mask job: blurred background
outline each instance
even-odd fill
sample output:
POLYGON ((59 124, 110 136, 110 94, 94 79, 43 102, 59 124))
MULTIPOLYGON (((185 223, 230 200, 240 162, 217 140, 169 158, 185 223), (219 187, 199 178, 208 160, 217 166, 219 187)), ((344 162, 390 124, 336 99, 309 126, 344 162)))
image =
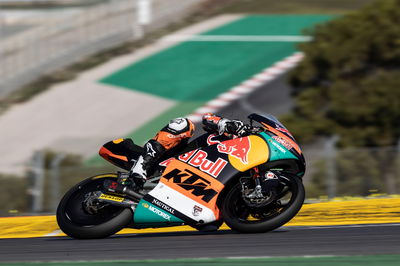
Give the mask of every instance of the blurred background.
POLYGON ((270 113, 280 118, 301 144, 307 161, 307 170, 304 180, 308 201, 332 199, 336 197, 360 197, 382 196, 400 193, 400 44, 400 0, 284 0, 185 0, 0 0, 0 155, 0 216, 53 213, 62 195, 74 184, 92 175, 119 170, 97 156, 98 149, 107 141, 122 137, 131 137, 138 145, 150 138, 173 117, 201 113, 202 106, 269 67, 298 52, 305 56, 296 67, 280 71, 272 80, 257 83, 257 89, 217 109, 215 113, 232 118, 245 119, 251 112, 270 113))

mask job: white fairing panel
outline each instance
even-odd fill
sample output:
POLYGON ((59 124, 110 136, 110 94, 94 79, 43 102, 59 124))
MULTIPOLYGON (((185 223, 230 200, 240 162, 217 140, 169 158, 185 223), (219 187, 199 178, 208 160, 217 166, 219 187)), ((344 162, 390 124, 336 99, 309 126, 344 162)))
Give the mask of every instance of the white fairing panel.
POLYGON ((189 198, 177 191, 162 183, 158 183, 157 186, 148 194, 153 197, 167 204, 176 210, 196 221, 203 221, 203 223, 208 223, 217 220, 212 210, 197 202, 189 198))

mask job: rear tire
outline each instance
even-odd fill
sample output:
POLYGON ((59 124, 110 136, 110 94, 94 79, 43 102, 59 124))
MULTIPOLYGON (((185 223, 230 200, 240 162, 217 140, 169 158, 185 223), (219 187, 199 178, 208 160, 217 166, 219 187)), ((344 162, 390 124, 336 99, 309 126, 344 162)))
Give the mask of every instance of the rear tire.
POLYGON ((57 209, 57 222, 61 230, 70 237, 78 239, 85 239, 104 238, 114 234, 119 231, 131 221, 133 216, 131 209, 108 205, 101 209, 96 213, 91 214, 84 208, 83 203, 87 194, 93 192, 101 190, 105 178, 115 179, 116 175, 114 174, 106 174, 89 178, 81 182, 70 189, 61 200, 57 209))
POLYGON ((288 178, 284 178, 285 186, 291 194, 291 197, 285 205, 279 203, 279 197, 273 202, 262 209, 257 209, 249 207, 242 198, 241 186, 240 182, 231 187, 224 200, 222 206, 222 216, 227 225, 232 229, 244 233, 261 233, 273 230, 285 224, 295 216, 301 208, 304 201, 305 195, 304 187, 301 181, 298 177, 290 175, 288 178))

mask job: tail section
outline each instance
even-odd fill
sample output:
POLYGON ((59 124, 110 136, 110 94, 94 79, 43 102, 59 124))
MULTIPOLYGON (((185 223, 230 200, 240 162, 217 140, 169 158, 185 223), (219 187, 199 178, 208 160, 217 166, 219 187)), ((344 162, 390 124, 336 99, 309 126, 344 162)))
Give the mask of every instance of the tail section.
POLYGON ((130 170, 134 163, 137 159, 143 152, 143 148, 135 144, 129 137, 125 139, 117 139, 106 143, 101 147, 99 151, 99 155, 111 163, 121 168, 126 170, 130 170))

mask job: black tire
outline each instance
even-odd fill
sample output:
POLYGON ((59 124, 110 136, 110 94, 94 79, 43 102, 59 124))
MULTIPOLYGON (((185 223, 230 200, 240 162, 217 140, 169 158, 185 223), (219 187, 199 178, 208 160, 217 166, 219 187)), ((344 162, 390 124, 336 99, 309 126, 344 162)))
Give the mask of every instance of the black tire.
MULTIPOLYGON (((275 201, 261 209, 249 208, 243 199, 241 193, 241 183, 234 184, 227 193, 222 205, 222 216, 227 225, 233 230, 244 233, 261 233, 273 230, 285 224, 295 216, 301 208, 305 197, 305 191, 301 180, 297 177, 292 175, 287 178, 282 179, 285 183, 286 191, 289 191, 291 195, 290 198, 285 206, 279 205, 277 201, 275 201)), ((277 196, 277 200, 284 196, 283 194, 277 196)))
POLYGON ((57 222, 61 230, 70 237, 78 239, 85 239, 104 238, 114 234, 119 231, 129 223, 132 219, 133 214, 131 209, 127 208, 112 206, 110 205, 105 207, 95 214, 90 214, 84 209, 82 204, 85 194, 92 192, 101 190, 102 184, 106 178, 110 178, 115 179, 116 175, 114 174, 105 174, 89 178, 72 187, 63 197, 58 206, 56 215, 57 217, 57 222))

